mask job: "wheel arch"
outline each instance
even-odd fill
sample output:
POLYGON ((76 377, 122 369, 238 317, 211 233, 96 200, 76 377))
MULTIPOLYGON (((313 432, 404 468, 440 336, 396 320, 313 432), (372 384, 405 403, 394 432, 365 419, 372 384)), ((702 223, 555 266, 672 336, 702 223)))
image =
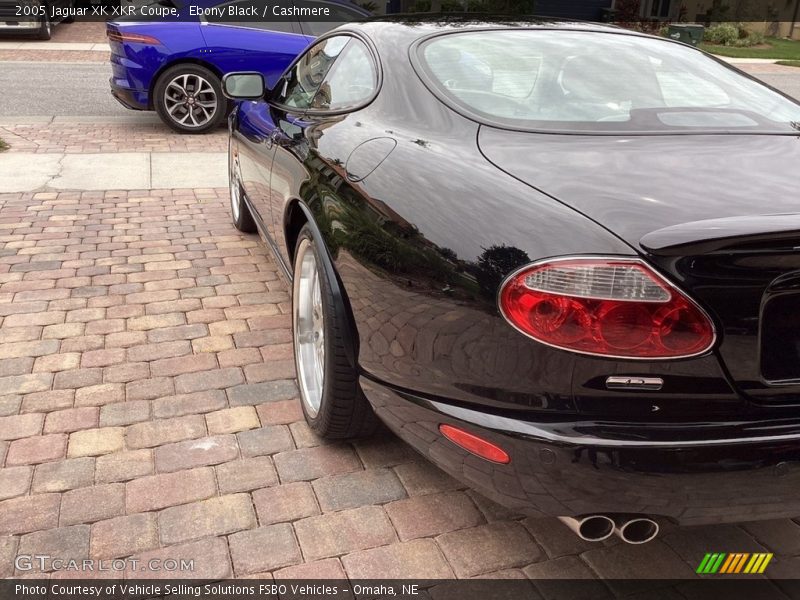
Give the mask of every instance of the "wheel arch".
POLYGON ((293 265, 296 244, 301 229, 307 224, 314 240, 321 252, 323 260, 323 268, 330 283, 332 293, 335 299, 337 315, 342 321, 348 324, 348 331, 344 341, 345 352, 352 367, 358 370, 358 358, 359 338, 352 309, 343 283, 337 271, 327 243, 315 220, 313 212, 306 204, 296 198, 288 204, 284 213, 284 220, 283 224, 287 253, 293 265))

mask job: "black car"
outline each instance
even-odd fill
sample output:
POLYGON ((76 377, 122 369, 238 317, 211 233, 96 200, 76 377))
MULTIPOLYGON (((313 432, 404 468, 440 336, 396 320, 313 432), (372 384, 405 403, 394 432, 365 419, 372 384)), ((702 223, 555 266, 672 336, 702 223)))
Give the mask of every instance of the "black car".
POLYGON ((9 33, 30 35, 40 40, 51 40, 53 26, 58 23, 70 23, 74 21, 73 11, 75 6, 75 0, 0 0, 0 34, 9 33))
POLYGON ((341 27, 308 48, 268 93, 259 74, 230 74, 223 83, 229 96, 242 100, 230 119, 230 179, 233 222, 243 232, 261 231, 293 287, 294 344, 303 408, 312 430, 327 437, 351 437, 372 432, 376 418, 444 470, 501 504, 533 514, 560 516, 586 539, 602 540, 613 532, 634 544, 655 537, 658 517, 689 525, 800 515, 800 230, 800 103, 693 47, 612 27, 556 21, 519 22, 412 16, 341 27))

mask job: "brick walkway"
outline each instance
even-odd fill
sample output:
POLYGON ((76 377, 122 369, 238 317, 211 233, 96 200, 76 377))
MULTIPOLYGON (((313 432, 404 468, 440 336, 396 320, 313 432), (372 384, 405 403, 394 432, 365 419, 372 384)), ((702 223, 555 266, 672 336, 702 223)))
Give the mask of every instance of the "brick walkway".
POLYGON ((11 146, 9 152, 36 153, 63 153, 67 154, 133 152, 219 152, 227 150, 227 133, 225 129, 206 135, 182 135, 174 132, 160 122, 149 124, 93 123, 87 118, 80 121, 25 124, 0 125, 0 137, 11 146))
POLYGON ((196 577, 265 575, 456 577, 693 577, 693 568, 707 550, 780 552, 769 574, 788 574, 800 552, 800 527, 788 520, 738 526, 668 529, 660 539, 639 548, 614 542, 595 545, 582 543, 554 519, 537 520, 511 515, 442 474, 386 432, 363 442, 327 444, 313 436, 303 422, 296 395, 290 339, 287 292, 262 242, 231 228, 225 190, 145 190, 131 192, 0 194, 0 441, 0 576, 12 576, 14 555, 35 553, 79 559, 132 556, 194 558, 196 577))

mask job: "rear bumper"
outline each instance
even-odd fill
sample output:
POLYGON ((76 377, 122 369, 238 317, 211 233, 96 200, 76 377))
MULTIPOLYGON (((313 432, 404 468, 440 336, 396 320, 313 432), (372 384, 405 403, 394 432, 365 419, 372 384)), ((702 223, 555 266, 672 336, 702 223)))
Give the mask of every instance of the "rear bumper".
POLYGON ((134 110, 149 110, 149 101, 147 92, 127 88, 116 84, 113 77, 110 80, 110 86, 113 97, 121 104, 127 108, 134 110))
POLYGON ((681 524, 705 524, 800 516, 800 498, 796 492, 800 483, 800 428, 785 427, 778 433, 738 425, 713 431, 705 426, 689 439, 668 440, 663 432, 637 437, 616 435, 612 428, 590 423, 538 424, 497 416, 406 394, 362 378, 362 387, 378 415, 392 431, 443 470, 502 505, 530 514, 555 516, 600 513, 642 513, 669 518, 681 524), (512 457, 508 465, 494 464, 469 454, 440 435, 437 427, 442 423, 457 425, 499 445, 512 457))

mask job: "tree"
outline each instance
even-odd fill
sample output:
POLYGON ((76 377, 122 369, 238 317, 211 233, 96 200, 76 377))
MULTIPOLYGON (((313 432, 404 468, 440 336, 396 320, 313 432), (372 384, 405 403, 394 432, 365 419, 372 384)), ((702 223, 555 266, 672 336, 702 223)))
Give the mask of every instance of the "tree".
POLYGON ((495 245, 483 249, 483 252, 471 270, 476 278, 482 293, 488 297, 493 297, 503 279, 512 271, 521 266, 530 262, 530 258, 526 252, 518 248, 504 245, 495 245))

